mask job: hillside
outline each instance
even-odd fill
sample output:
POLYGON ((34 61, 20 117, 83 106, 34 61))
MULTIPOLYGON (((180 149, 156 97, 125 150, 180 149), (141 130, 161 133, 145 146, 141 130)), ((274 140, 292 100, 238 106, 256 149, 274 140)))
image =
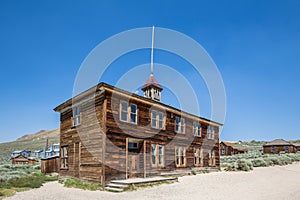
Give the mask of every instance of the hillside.
POLYGON ((16 150, 28 150, 32 151, 37 150, 42 150, 45 146, 46 141, 47 137, 49 140, 49 144, 56 143, 60 142, 59 141, 59 129, 56 129, 52 130, 42 130, 36 133, 22 136, 22 137, 17 139, 17 140, 12 142, 0 143, 0 153, 1 151, 0 158, 0 163, 7 162, 9 161, 11 153, 16 150))

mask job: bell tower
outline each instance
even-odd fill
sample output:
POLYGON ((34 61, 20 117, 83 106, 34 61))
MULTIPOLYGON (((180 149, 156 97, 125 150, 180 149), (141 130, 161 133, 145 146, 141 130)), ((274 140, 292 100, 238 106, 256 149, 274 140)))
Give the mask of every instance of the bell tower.
POLYGON ((153 74, 153 66, 154 68, 153 60, 154 42, 154 25, 152 28, 152 42, 151 57, 151 61, 150 68, 151 72, 149 77, 145 84, 143 85, 142 89, 144 93, 144 97, 152 99, 152 100, 161 101, 161 92, 163 89, 156 79, 153 74))
POLYGON ((161 101, 161 92, 163 89, 158 82, 152 73, 151 73, 148 79, 144 85, 143 85, 142 89, 144 93, 144 97, 152 99, 152 100, 161 101))

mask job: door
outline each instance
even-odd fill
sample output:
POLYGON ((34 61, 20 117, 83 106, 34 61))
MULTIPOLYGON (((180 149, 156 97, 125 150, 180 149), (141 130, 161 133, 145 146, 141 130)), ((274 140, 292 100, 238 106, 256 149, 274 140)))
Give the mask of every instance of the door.
POLYGON ((129 178, 134 178, 138 177, 139 169, 139 159, 138 154, 129 154, 128 157, 128 161, 129 161, 128 165, 129 169, 128 170, 129 174, 129 178))

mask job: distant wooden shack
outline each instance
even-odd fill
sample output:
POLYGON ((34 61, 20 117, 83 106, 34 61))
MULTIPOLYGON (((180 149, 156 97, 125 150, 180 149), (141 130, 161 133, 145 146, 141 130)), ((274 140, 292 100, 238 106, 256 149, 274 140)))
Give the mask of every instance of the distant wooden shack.
POLYGON ((243 154, 248 152, 248 150, 244 149, 236 144, 235 143, 227 142, 222 141, 220 144, 220 148, 221 156, 228 156, 236 154, 243 154))
POLYGON ((35 158, 29 157, 25 157, 25 156, 21 154, 13 157, 11 157, 12 163, 13 164, 37 164, 38 162, 35 158))
POLYGON ((270 154, 288 153, 294 153, 298 150, 297 149, 293 144, 282 139, 276 139, 276 140, 269 142, 263 145, 263 153, 270 154))
POLYGON ((55 156, 44 158, 41 159, 41 170, 44 174, 55 173, 59 173, 60 165, 60 159, 58 155, 55 156))

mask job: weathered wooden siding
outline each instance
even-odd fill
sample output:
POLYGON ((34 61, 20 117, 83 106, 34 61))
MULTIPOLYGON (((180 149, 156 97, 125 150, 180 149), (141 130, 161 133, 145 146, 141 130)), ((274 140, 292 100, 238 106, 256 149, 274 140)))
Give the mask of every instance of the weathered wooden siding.
POLYGON ((73 127, 72 122, 72 108, 70 108, 64 112, 61 113, 61 124, 60 128, 61 132, 60 141, 61 147, 66 146, 68 147, 68 169, 60 169, 60 175, 73 177, 80 178, 84 180, 96 182, 101 182, 102 176, 102 149, 103 125, 101 124, 102 120, 102 114, 104 97, 99 95, 94 102, 92 98, 92 100, 79 104, 81 109, 81 123, 78 127, 73 127))
MULTIPOLYGON (((190 115, 185 114, 185 134, 175 133, 175 116, 180 116, 180 111, 173 112, 169 110, 165 111, 161 105, 157 107, 155 103, 132 98, 129 102, 137 104, 138 114, 137 124, 132 124, 120 121, 119 118, 120 100, 128 100, 122 95, 112 94, 108 90, 97 96, 95 101, 91 100, 83 102, 86 96, 76 102, 81 108, 81 124, 76 127, 72 127, 72 108, 64 109, 61 113, 61 124, 60 128, 61 132, 60 141, 61 147, 68 146, 68 169, 64 169, 60 168, 60 175, 79 178, 84 180, 96 182, 100 183, 104 185, 113 179, 123 179, 127 177, 142 177, 146 174, 147 176, 175 170, 180 168, 175 166, 175 146, 186 147, 186 166, 183 168, 190 168, 194 167, 194 148, 201 148, 203 151, 203 164, 199 167, 214 168, 219 168, 220 164, 219 153, 219 128, 215 126, 215 135, 214 139, 207 139, 207 129, 208 123, 201 122, 202 131, 200 137, 193 137, 193 121, 195 117, 187 117, 190 115), (151 144, 163 144, 165 149, 164 156, 165 165, 162 167, 152 167, 151 160, 151 144), (163 130, 154 129, 150 125, 151 120, 149 111, 153 108, 158 111, 165 112, 166 118, 166 124, 163 130), (126 143, 127 139, 139 141, 139 149, 135 152, 130 151, 126 154, 126 143), (128 164, 129 157, 133 158, 136 155, 134 162, 137 162, 137 168, 134 174, 128 174, 129 167, 128 164), (208 155, 213 150, 215 154, 215 166, 211 165, 208 155)), ((65 102, 65 106, 69 105, 65 102)))
MULTIPOLYGON (((176 170, 175 161, 175 146, 179 146, 186 147, 186 158, 187 162, 185 168, 190 168, 194 167, 194 147, 203 149, 204 157, 203 167, 214 167, 219 168, 220 164, 219 153, 219 139, 218 128, 215 127, 215 139, 207 139, 207 124, 202 123, 202 137, 193 137, 193 120, 185 117, 185 134, 177 133, 175 131, 175 118, 176 114, 166 111, 166 125, 164 130, 153 129, 150 125, 151 120, 150 115, 150 108, 160 111, 164 111, 154 107, 156 105, 144 103, 130 99, 129 100, 121 96, 107 92, 106 94, 107 98, 107 116, 106 121, 107 131, 106 154, 106 164, 108 165, 106 169, 106 181, 117 178, 126 178, 126 155, 125 151, 126 145, 126 138, 147 140, 146 151, 146 171, 147 175, 157 174, 168 171, 176 170), (137 124, 133 124, 120 121, 119 119, 120 101, 122 100, 128 101, 137 105, 138 109, 138 115, 137 124), (163 167, 152 168, 151 161, 151 143, 165 144, 165 161, 166 165, 163 167), (215 166, 209 166, 209 159, 208 154, 212 149, 215 153, 215 166)), ((143 151, 140 151, 140 156, 139 160, 141 168, 144 168, 144 160, 143 151)), ((142 172, 139 176, 143 176, 142 172)))
POLYGON ((58 157, 52 157, 54 158, 42 159, 41 160, 41 170, 44 174, 55 173, 59 173, 60 167, 60 158, 58 157))
POLYGON ((282 152, 288 153, 295 153, 295 147, 292 145, 288 145, 288 147, 289 147, 288 152, 285 151, 285 148, 287 145, 276 145, 278 146, 274 146, 274 151, 272 151, 272 146, 263 146, 263 153, 270 154, 278 154, 282 152))

